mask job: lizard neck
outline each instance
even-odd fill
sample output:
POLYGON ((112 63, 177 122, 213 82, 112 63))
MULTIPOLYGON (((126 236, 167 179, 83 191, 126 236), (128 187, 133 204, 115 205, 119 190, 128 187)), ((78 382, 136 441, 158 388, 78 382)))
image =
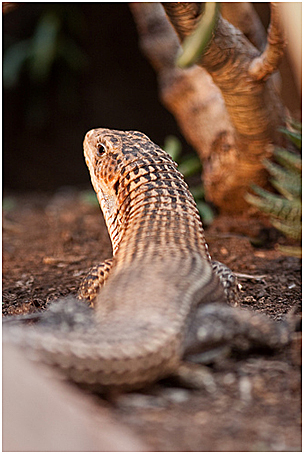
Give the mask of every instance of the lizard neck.
POLYGON ((134 168, 122 175, 119 181, 116 208, 109 214, 103 210, 112 244, 114 257, 119 253, 119 258, 123 263, 127 263, 136 257, 141 256, 149 250, 149 257, 153 259, 153 253, 163 256, 169 251, 175 250, 181 253, 190 253, 194 251, 202 255, 204 259, 210 259, 199 214, 194 200, 182 176, 177 170, 174 165, 169 162, 150 165, 138 166, 135 173, 134 168))

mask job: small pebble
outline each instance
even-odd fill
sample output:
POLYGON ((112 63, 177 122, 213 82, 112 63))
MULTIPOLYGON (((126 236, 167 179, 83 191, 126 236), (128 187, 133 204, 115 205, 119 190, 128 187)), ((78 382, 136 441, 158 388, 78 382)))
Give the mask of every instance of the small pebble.
POLYGON ((146 409, 150 409, 159 407, 163 407, 165 402, 163 397, 148 395, 137 393, 131 393, 129 394, 122 394, 116 397, 116 404, 121 408, 126 410, 131 408, 146 409))
POLYGON ((242 376, 239 381, 239 385, 240 397, 242 401, 248 402, 250 401, 252 397, 251 393, 252 389, 252 384, 250 380, 247 376, 242 376))
POLYGON ((188 390, 180 388, 167 388, 162 391, 162 396, 168 400, 169 402, 178 404, 183 403, 189 400, 191 394, 188 390))
POLYGON ((223 383, 226 385, 230 385, 234 383, 236 378, 235 379, 235 375, 232 373, 228 373, 224 376, 223 381, 223 383))

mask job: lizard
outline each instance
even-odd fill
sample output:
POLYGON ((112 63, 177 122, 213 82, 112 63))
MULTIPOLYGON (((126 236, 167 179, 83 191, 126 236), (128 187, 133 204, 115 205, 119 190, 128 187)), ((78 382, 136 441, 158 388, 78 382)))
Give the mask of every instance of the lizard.
POLYGON ((17 317, 15 323, 4 323, 3 338, 23 348, 32 358, 57 367, 71 380, 91 387, 135 389, 176 373, 185 362, 204 362, 204 353, 219 352, 228 346, 245 350, 252 345, 278 349, 289 342, 289 327, 283 323, 277 323, 260 314, 255 314, 231 306, 239 288, 232 272, 219 262, 212 262, 205 239, 202 223, 194 200, 182 175, 169 155, 141 132, 98 128, 87 132, 84 141, 84 156, 112 243, 114 258, 94 268, 80 287, 78 299, 72 297, 53 303, 44 313, 23 318, 37 320, 30 326, 21 326, 17 317), (93 308, 84 303, 84 299, 91 300, 93 308))

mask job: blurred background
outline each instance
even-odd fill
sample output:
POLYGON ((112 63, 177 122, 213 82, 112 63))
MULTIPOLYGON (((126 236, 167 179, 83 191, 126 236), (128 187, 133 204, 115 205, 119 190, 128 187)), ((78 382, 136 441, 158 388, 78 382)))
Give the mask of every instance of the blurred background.
MULTIPOLYGON (((191 150, 180 134, 174 119, 158 101, 156 75, 139 50, 136 27, 127 3, 25 3, 3 16, 3 172, 4 192, 53 191, 63 186, 76 186, 81 189, 89 187, 90 183, 82 152, 82 141, 86 132, 95 127, 107 127, 115 129, 134 129, 144 132, 155 142, 162 146, 167 135, 176 135, 182 142, 185 153, 191 150)), ((281 64, 283 100, 294 117, 300 118, 301 99, 296 87, 288 55, 281 64)), ((267 29, 269 19, 269 8, 267 3, 253 3, 267 29)))

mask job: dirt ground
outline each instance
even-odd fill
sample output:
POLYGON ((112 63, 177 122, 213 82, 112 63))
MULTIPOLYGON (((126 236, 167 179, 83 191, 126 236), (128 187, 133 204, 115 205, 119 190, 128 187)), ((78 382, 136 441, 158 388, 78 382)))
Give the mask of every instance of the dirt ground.
MULTIPOLYGON (((227 358, 206 368, 206 386, 199 390, 184 389, 169 381, 158 384, 142 392, 121 395, 111 402, 95 396, 101 407, 109 408, 117 420, 128 427, 154 451, 301 451, 301 348, 300 335, 297 331, 290 346, 286 350, 269 355, 252 355, 248 357, 227 358)), ((91 266, 112 256, 110 242, 99 207, 93 204, 85 192, 66 190, 51 196, 41 195, 5 196, 3 206, 3 315, 10 315, 32 312, 45 307, 47 302, 57 297, 76 293, 81 280, 91 266)), ((239 279, 242 286, 241 306, 261 312, 279 321, 292 309, 298 314, 301 301, 301 262, 299 258, 285 256, 275 248, 276 239, 271 230, 264 229, 264 234, 271 232, 266 241, 270 248, 253 248, 249 238, 256 236, 262 227, 260 221, 219 217, 205 232, 212 258, 225 262, 235 272, 249 274, 256 277, 239 279)), ((284 243, 285 239, 279 238, 279 242, 284 243)))

